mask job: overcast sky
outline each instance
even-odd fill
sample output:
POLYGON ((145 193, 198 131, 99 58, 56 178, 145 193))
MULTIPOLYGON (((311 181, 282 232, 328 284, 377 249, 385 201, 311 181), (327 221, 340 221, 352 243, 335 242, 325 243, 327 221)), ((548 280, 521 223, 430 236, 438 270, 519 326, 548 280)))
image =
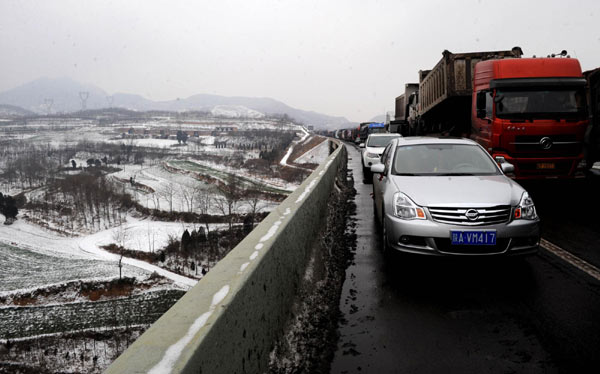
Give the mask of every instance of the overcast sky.
POLYGON ((417 70, 432 68, 445 48, 453 52, 506 49, 521 45, 526 56, 545 55, 565 49, 587 69, 600 67, 600 1, 526 0, 402 1, 332 0, 266 1, 243 0, 149 1, 16 1, 0 0, 0 92, 41 77, 70 77, 81 82, 95 84, 111 94, 118 92, 135 93, 154 100, 167 100, 204 93, 232 96, 271 97, 297 108, 346 117, 353 121, 362 121, 393 109, 394 98, 403 92, 404 83, 417 81, 417 70))

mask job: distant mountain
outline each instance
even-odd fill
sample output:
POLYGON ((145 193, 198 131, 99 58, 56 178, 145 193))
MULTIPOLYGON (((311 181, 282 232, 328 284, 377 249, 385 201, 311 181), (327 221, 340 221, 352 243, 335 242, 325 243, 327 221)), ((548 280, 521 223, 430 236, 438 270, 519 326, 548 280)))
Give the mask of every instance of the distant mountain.
POLYGON ((0 116, 9 117, 13 117, 24 116, 33 115, 34 113, 30 111, 17 106, 4 104, 0 104, 0 116))
POLYGON ((109 99, 107 94, 104 90, 92 85, 80 83, 68 78, 51 79, 47 78, 41 78, 16 88, 0 93, 0 104, 5 104, 18 106, 37 113, 75 112, 82 109, 82 95, 87 95, 86 109, 96 109, 105 108, 110 106, 138 111, 160 110, 165 111, 205 111, 224 116, 235 117, 245 116, 257 119, 261 115, 285 114, 302 123, 320 128, 334 129, 353 126, 346 118, 330 116, 320 113, 293 108, 279 101, 269 98, 232 97, 204 94, 198 94, 186 98, 167 101, 153 101, 136 94, 116 93, 109 99))
POLYGON ((386 120, 386 116, 384 115, 378 115, 372 118, 368 121, 366 122, 375 122, 384 123, 386 120))
POLYGON ((88 109, 95 109, 107 106, 106 96, 106 92, 99 88, 92 85, 79 83, 69 78, 61 78, 55 79, 45 78, 41 78, 13 89, 0 93, 0 104, 7 104, 21 107, 28 110, 38 113, 44 113, 71 112, 83 109, 82 108, 80 93, 83 95, 87 92, 88 97, 86 103, 88 109))

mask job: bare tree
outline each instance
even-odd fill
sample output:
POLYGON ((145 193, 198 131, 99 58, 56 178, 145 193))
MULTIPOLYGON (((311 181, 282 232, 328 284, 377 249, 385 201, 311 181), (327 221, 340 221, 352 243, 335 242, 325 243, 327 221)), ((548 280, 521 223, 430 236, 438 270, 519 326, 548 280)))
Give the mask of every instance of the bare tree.
POLYGON ((249 210, 249 214, 251 215, 252 219, 252 225, 254 228, 256 214, 260 212, 264 207, 260 198, 259 194, 255 192, 256 193, 251 193, 244 201, 247 206, 248 206, 249 210))
POLYGON ((227 183, 221 186, 219 196, 215 197, 216 206, 223 216, 227 216, 228 218, 229 229, 231 230, 233 225, 233 214, 236 209, 237 205, 241 199, 244 191, 242 188, 240 179, 234 175, 230 174, 227 179, 227 183))
POLYGON ((127 232, 125 228, 121 225, 113 231, 112 235, 115 242, 119 246, 120 256, 118 261, 119 273, 119 279, 122 279, 122 268, 123 264, 122 261, 124 256, 123 252, 126 241, 129 239, 129 232, 127 232))
POLYGON ((151 253, 154 253, 155 247, 155 235, 154 230, 151 230, 150 225, 148 222, 147 227, 147 232, 148 244, 148 248, 151 253))
POLYGON ((187 186, 183 185, 180 188, 180 192, 183 199, 187 208, 188 212, 193 212, 195 206, 195 202, 198 197, 203 189, 203 184, 198 183, 191 186, 187 186))
POLYGON ((125 247, 125 244, 129 238, 129 233, 123 225, 121 225, 114 230, 112 234, 112 238, 118 246, 123 247, 125 247))
POLYGON ((159 195, 165 199, 169 204, 169 211, 173 213, 173 203, 175 192, 175 184, 172 182, 170 182, 164 185, 163 185, 161 189, 157 191, 159 195))
POLYGON ((206 233, 210 232, 209 231, 208 216, 210 214, 210 210, 213 204, 214 196, 215 192, 214 188, 210 187, 211 188, 200 188, 196 190, 196 197, 198 212, 203 218, 206 229, 206 233))

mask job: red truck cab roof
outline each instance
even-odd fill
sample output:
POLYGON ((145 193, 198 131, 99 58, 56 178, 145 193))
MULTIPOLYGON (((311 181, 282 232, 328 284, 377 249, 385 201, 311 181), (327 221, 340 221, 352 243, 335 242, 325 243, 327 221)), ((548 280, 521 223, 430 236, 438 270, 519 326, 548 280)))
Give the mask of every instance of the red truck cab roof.
POLYGON ((514 59, 496 59, 481 61, 475 65, 474 84, 476 90, 488 87, 490 80, 496 79, 535 78, 549 78, 553 77, 582 78, 582 70, 578 59, 566 58, 516 58, 514 59))

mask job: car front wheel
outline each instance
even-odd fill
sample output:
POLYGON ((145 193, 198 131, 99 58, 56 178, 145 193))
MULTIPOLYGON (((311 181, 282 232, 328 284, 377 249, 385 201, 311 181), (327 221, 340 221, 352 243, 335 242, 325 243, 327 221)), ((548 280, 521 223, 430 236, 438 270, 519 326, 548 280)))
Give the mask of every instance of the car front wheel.
POLYGON ((382 251, 384 255, 384 256, 389 257, 390 255, 391 249, 388 243, 388 237, 386 225, 385 214, 383 214, 383 217, 381 223, 381 238, 382 242, 381 247, 382 245, 382 251))

